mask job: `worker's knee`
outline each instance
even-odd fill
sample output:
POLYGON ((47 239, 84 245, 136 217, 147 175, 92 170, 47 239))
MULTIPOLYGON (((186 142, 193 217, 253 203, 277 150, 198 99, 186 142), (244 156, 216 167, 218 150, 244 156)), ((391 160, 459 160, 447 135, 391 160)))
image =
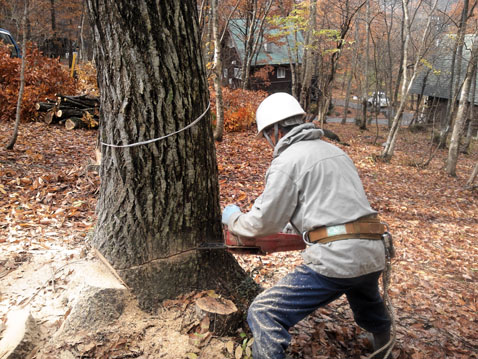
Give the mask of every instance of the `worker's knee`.
POLYGON ((270 314, 271 307, 267 305, 268 299, 266 293, 263 292, 256 297, 249 307, 247 316, 247 320, 252 330, 255 326, 259 326, 262 322, 268 321, 268 317, 270 314))
POLYGON ((257 300, 254 300, 248 308, 247 319, 248 322, 251 327, 255 324, 252 323, 255 323, 259 321, 258 316, 260 316, 261 311, 261 307, 262 306, 258 305, 257 300))

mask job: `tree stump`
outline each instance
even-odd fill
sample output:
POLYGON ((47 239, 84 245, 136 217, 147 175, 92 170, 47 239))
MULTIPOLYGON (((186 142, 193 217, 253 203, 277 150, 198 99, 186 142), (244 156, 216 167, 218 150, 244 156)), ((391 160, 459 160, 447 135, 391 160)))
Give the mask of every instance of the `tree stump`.
POLYGON ((232 301, 221 297, 217 295, 211 296, 208 295, 200 298, 196 301, 196 314, 201 321, 201 323, 207 323, 209 320, 209 326, 208 331, 219 336, 230 335, 236 330, 241 319, 241 315, 236 306, 232 301))

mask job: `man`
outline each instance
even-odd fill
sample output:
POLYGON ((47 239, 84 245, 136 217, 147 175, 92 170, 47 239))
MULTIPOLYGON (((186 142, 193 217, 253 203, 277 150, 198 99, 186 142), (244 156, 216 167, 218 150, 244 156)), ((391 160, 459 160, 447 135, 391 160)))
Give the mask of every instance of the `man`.
POLYGON ((388 343, 390 336, 390 319, 378 290, 378 280, 385 265, 385 252, 375 211, 371 208, 356 169, 351 159, 339 148, 320 139, 324 132, 311 123, 303 123, 304 111, 295 98, 285 93, 276 93, 266 98, 257 109, 256 118, 259 136, 263 136, 274 149, 273 159, 266 175, 265 189, 248 213, 241 213, 239 207, 231 204, 224 209, 222 220, 232 232, 240 236, 257 237, 281 232, 288 223, 299 233, 305 233, 311 242, 302 254, 304 262, 275 285, 262 293, 253 301, 248 313, 248 322, 254 336, 253 359, 282 359, 290 342, 289 328, 320 307, 325 305, 345 294, 353 311, 356 324, 373 333, 376 349, 388 343), (350 232, 350 228, 359 228, 354 231, 350 232))

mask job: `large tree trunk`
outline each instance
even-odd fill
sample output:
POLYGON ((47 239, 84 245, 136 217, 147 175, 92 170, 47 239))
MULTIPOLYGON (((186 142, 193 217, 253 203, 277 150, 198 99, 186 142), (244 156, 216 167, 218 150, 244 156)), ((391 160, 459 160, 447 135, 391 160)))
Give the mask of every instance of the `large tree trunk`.
MULTIPOLYGON (((190 128, 159 141, 139 146, 123 148, 102 147, 103 157, 100 170, 101 184, 97 208, 98 218, 92 243, 105 256, 136 295, 142 308, 148 310, 156 308, 162 300, 195 289, 216 288, 229 295, 237 291, 239 283, 247 278, 232 256, 224 250, 206 251, 197 249, 204 242, 222 242, 217 171, 213 135, 208 115, 190 128)), ((96 39, 95 59, 98 69, 98 80, 101 96, 100 141, 110 144, 127 144, 161 137, 185 128, 206 110, 208 103, 208 90, 200 46, 196 2, 192 0, 183 1, 169 0, 154 1, 148 0, 88 0, 88 8, 96 39)))

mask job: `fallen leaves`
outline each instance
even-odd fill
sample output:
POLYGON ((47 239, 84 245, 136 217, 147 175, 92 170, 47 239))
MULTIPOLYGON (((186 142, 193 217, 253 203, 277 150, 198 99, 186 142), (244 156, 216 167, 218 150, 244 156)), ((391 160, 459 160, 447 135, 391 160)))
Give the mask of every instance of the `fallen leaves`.
MULTIPOLYGON (((395 156, 389 164, 375 160, 373 155, 380 151, 366 132, 362 133, 353 126, 329 124, 328 128, 337 133, 343 141, 352 144, 344 149, 356 163, 370 201, 389 225, 394 238, 397 255, 394 261, 390 294, 397 316, 397 345, 393 352, 394 359, 425 358, 476 358, 478 338, 476 319, 478 308, 478 252, 476 244, 478 236, 478 193, 463 188, 477 158, 476 146, 471 155, 460 157, 457 178, 450 178, 441 170, 447 151, 441 151, 426 169, 407 164, 417 162, 427 151, 427 135, 404 133, 397 145, 395 156)), ((11 276, 11 272, 40 249, 56 249, 59 244, 73 246, 83 243, 86 233, 94 226, 96 197, 99 184, 98 174, 84 171, 94 156, 95 132, 84 130, 68 132, 61 128, 40 123, 21 124, 19 139, 14 151, 6 151, 0 146, 0 279, 11 276)), ((371 344, 365 333, 355 325, 352 314, 343 298, 308 317, 291 330, 293 336, 290 352, 294 357, 305 359, 334 358, 360 358, 371 351, 371 344)), ((235 202, 245 211, 249 210, 264 187, 264 176, 272 157, 272 151, 267 145, 254 139, 254 131, 225 135, 223 142, 217 144, 218 165, 222 207, 235 202)), ((262 287, 269 287, 303 261, 297 251, 262 256, 236 256, 238 261, 262 287)), ((110 339, 100 346, 85 340, 80 352, 102 354, 117 347, 132 357, 140 355, 142 349, 123 345, 124 338, 110 339)), ((240 336, 225 339, 224 356, 234 358, 237 351, 244 359, 253 340, 240 336)), ((195 298, 191 296, 163 303, 165 308, 177 308, 180 316, 195 298)), ((0 142, 5 143, 11 130, 10 125, 0 122, 0 142)))
MULTIPOLYGON (((84 240, 87 232, 92 228, 95 218, 94 212, 96 201, 94 194, 97 190, 99 182, 97 174, 84 171, 90 157, 94 156, 95 132, 89 131, 81 131, 71 135, 55 127, 48 127, 41 123, 21 124, 19 139, 13 151, 6 151, 1 145, 0 150, 0 243, 2 247, 0 260, 22 251, 49 250, 56 248, 60 244, 73 244, 84 240)), ((0 123, 0 143, 6 143, 10 130, 10 124, 0 123)))

